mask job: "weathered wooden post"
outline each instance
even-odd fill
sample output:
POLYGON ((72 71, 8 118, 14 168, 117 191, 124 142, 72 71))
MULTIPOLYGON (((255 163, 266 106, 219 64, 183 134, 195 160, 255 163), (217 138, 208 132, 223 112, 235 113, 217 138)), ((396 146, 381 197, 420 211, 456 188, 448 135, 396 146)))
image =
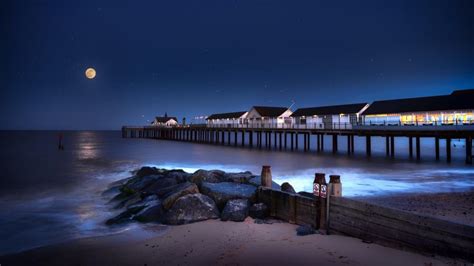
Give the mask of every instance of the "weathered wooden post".
MULTIPOLYGON (((261 186, 267 188, 271 189, 272 187, 272 181, 271 166, 267 165, 263 165, 265 166, 262 166, 261 179, 261 186)), ((276 198, 277 197, 273 191, 273 189, 270 194, 271 198, 270 203, 271 201, 270 208, 270 216, 276 216, 276 208, 277 210, 276 201, 277 203, 276 198)))
POLYGON ((329 176, 330 180, 328 186, 328 195, 329 195, 326 199, 325 226, 326 224, 326 233, 329 234, 330 224, 329 210, 330 206, 330 202, 332 199, 332 197, 341 197, 342 195, 342 185, 340 181, 340 176, 338 175, 331 175, 329 176))
POLYGON ((289 211, 288 216, 289 218, 289 223, 295 224, 296 222, 296 197, 293 193, 291 196, 290 194, 288 199, 289 211))
POLYGON ((262 166, 261 177, 261 186, 265 187, 272 188, 272 181, 271 166, 267 165, 263 165, 265 166, 262 166))
POLYGON ((342 197, 342 185, 340 181, 340 176, 338 175, 330 175, 329 177, 330 179, 328 187, 329 192, 330 196, 342 197))
POLYGON ((315 195, 316 217, 316 229, 321 229, 326 230, 326 216, 327 218, 326 212, 327 184, 325 178, 325 173, 315 173, 315 178, 313 184, 313 194, 315 195))

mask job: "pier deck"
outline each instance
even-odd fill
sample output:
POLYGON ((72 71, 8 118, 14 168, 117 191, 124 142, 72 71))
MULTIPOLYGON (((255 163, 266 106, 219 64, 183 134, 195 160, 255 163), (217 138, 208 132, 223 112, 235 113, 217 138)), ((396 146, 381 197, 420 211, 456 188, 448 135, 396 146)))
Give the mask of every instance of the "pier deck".
POLYGON ((193 125, 189 126, 164 127, 148 126, 122 126, 122 138, 149 138, 225 145, 234 146, 251 147, 283 150, 299 150, 299 136, 303 135, 303 151, 310 151, 313 138, 315 144, 314 151, 325 151, 325 136, 331 136, 331 148, 333 153, 337 153, 339 147, 338 140, 341 136, 347 138, 347 155, 354 155, 354 149, 355 136, 365 137, 365 148, 366 156, 370 157, 372 153, 371 137, 386 137, 386 156, 395 157, 395 138, 408 138, 409 150, 409 157, 421 160, 421 147, 420 143, 422 138, 430 138, 434 140, 436 160, 440 160, 440 140, 446 140, 446 161, 451 163, 451 143, 453 139, 465 139, 466 164, 472 164, 472 140, 474 136, 474 126, 469 125, 463 126, 428 126, 424 127, 390 126, 354 126, 350 129, 283 128, 215 127, 209 127, 205 125, 193 125))

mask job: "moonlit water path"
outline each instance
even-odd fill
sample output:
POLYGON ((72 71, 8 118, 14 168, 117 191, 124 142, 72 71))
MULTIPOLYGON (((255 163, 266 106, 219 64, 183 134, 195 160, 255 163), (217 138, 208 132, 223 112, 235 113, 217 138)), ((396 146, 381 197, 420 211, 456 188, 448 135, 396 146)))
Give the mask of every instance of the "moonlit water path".
MULTIPOLYGON (((339 155, 296 152, 284 152, 177 142, 139 139, 122 139, 119 132, 64 132, 65 151, 57 151, 57 132, 0 132, 0 160, 1 164, 0 195, 0 254, 12 252, 75 238, 110 234, 133 228, 137 224, 114 228, 104 226, 103 221, 113 215, 101 193, 111 181, 130 176, 130 171, 142 165, 151 165, 167 168, 181 168, 189 172, 199 169, 221 169, 227 171, 251 171, 258 175, 263 164, 271 165, 274 179, 277 183, 290 182, 299 191, 311 191, 314 172, 341 175, 344 196, 361 196, 382 195, 394 193, 467 191, 474 189, 474 167, 464 165, 464 149, 461 143, 453 149, 453 163, 434 162, 433 143, 428 140, 422 140, 422 163, 406 160, 407 146, 403 139, 397 140, 396 160, 384 158, 384 140, 373 139, 373 158, 367 159, 364 155, 363 142, 356 140, 356 155, 348 158, 342 148, 339 155)), ((342 139, 339 147, 346 147, 342 139)))

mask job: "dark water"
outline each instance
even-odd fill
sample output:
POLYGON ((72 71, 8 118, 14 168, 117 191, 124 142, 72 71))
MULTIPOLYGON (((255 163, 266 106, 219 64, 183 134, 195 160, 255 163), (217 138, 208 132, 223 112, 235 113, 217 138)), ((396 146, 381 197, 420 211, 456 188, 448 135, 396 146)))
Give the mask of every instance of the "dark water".
MULTIPOLYGON (((2 131, 0 135, 0 254, 7 253, 81 237, 109 234, 129 229, 135 225, 113 229, 104 226, 104 220, 112 215, 101 192, 112 181, 129 176, 129 171, 143 165, 153 165, 169 168, 182 168, 190 172, 200 168, 260 172, 261 165, 268 164, 272 166, 274 180, 280 182, 288 181, 298 190, 311 191, 314 172, 342 175, 343 194, 347 196, 364 196, 411 192, 438 192, 474 190, 474 167, 464 165, 464 150, 462 142, 457 142, 453 150, 453 163, 434 162, 434 149, 432 140, 422 141, 422 163, 407 160, 407 140, 396 139, 396 160, 385 158, 384 139, 373 139, 373 158, 367 159, 364 155, 364 139, 356 139, 356 156, 346 157, 344 139, 340 139, 340 154, 335 156, 328 152, 323 154, 296 152, 281 152, 156 140, 122 139, 119 132, 64 132, 65 151, 57 151, 58 132, 45 131, 13 132, 2 131)), ((329 149, 329 138, 325 141, 329 149)), ((445 148, 441 142, 441 150, 445 148)))

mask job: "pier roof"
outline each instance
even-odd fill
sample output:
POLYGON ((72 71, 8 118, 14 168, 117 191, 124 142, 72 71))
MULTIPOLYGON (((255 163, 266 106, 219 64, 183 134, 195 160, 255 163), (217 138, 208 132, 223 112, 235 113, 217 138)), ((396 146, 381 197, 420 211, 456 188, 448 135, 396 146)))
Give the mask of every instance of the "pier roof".
POLYGON ((348 114, 355 114, 361 111, 367 104, 368 103, 358 103, 354 104, 337 105, 329 106, 314 107, 306 108, 299 108, 290 116, 295 117, 305 116, 324 115, 348 114))
POLYGON ((474 109, 474 89, 470 89, 468 90, 459 90, 455 91, 449 95, 411 98, 377 101, 373 102, 363 113, 363 115, 388 114, 436 111, 459 110, 470 110, 474 109))
POLYGON ((176 117, 169 117, 165 116, 167 117, 155 117, 155 121, 159 123, 165 123, 172 119, 175 119, 173 120, 178 121, 176 117))
POLYGON ((284 107, 277 107, 259 106, 253 106, 253 110, 254 109, 263 117, 278 117, 287 111, 290 108, 284 107))
POLYGON ((226 119, 239 118, 245 114, 246 112, 247 111, 243 111, 239 112, 235 112, 223 113, 213 114, 208 117, 207 120, 214 119, 226 119))

